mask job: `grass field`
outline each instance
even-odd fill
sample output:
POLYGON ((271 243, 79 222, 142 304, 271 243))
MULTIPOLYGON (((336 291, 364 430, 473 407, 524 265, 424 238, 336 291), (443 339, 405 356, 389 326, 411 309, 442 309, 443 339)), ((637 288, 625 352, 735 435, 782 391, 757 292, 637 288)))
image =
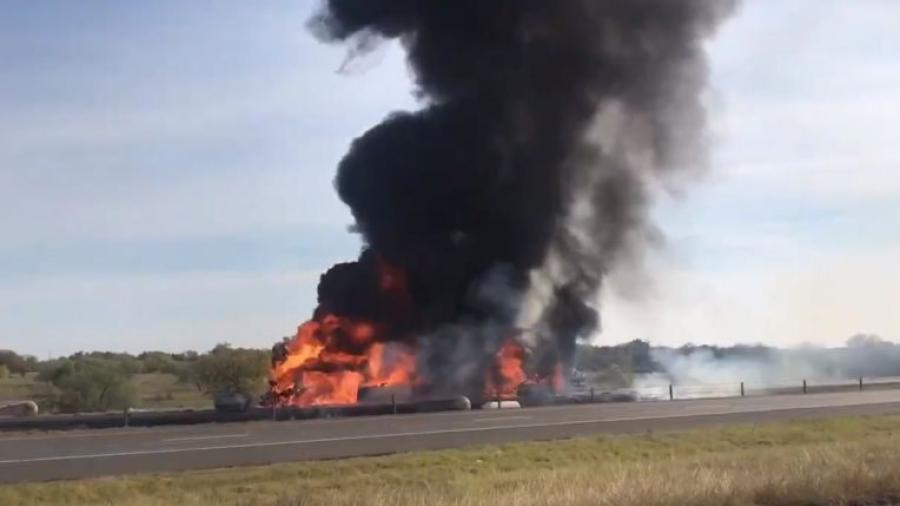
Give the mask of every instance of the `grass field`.
POLYGON ((154 373, 150 374, 136 374, 132 380, 138 388, 141 408, 157 409, 170 408, 208 408, 212 406, 212 401, 192 385, 178 384, 176 376, 169 374, 154 373))
POLYGON ((492 506, 523 505, 610 505, 623 506, 666 505, 757 505, 790 506, 843 505, 866 506, 900 504, 900 417, 851 418, 700 430, 682 433, 611 436, 343 460, 41 484, 25 484, 0 487, 0 505, 66 504, 193 505, 387 505, 458 506, 488 504, 492 506))
MULTIPOLYGON (((137 374, 132 379, 137 388, 139 397, 139 405, 134 407, 151 409, 211 407, 212 403, 210 399, 197 390, 193 385, 179 384, 175 376, 170 374, 152 373, 148 374, 137 374)), ((17 375, 4 379, 0 379, 0 402, 15 400, 35 400, 39 401, 47 397, 52 389, 51 385, 36 380, 36 373, 31 373, 23 377, 17 375)))

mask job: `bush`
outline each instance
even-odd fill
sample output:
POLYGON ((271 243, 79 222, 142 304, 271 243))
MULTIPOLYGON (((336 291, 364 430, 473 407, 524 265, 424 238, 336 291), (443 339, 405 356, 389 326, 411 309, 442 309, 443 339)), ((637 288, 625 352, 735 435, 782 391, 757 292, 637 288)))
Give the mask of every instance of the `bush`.
POLYGON ((113 360, 107 360, 89 357, 80 356, 73 359, 61 359, 48 364, 39 372, 39 378, 54 385, 59 390, 56 402, 60 411, 67 412, 102 411, 124 409, 136 405, 138 397, 136 388, 130 381, 132 368, 113 360))
POLYGON ((157 373, 178 375, 179 371, 183 366, 176 359, 172 354, 161 352, 145 352, 136 357, 142 364, 142 373, 157 373))
POLYGON ((246 394, 252 396, 261 394, 266 389, 266 380, 270 362, 269 356, 266 351, 245 349, 232 349, 228 344, 218 346, 192 363, 190 367, 189 381, 191 381, 208 394, 215 394, 223 392, 246 394))
POLYGON ((19 374, 23 375, 31 370, 36 360, 34 357, 27 357, 21 356, 10 350, 0 350, 0 366, 5 366, 9 374, 19 374))

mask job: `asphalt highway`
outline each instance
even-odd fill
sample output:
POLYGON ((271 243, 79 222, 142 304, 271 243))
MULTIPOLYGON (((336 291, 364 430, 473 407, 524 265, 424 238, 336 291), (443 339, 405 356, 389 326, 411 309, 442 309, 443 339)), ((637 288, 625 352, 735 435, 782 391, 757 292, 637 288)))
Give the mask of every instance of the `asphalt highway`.
POLYGON ((603 433, 635 433, 678 430, 711 425, 817 418, 843 415, 900 413, 900 389, 866 392, 768 396, 740 398, 576 405, 518 409, 508 409, 285 422, 256 422, 176 427, 114 429, 32 434, 0 433, 0 483, 82 478, 132 473, 174 471, 383 454, 529 440, 545 440, 603 433))

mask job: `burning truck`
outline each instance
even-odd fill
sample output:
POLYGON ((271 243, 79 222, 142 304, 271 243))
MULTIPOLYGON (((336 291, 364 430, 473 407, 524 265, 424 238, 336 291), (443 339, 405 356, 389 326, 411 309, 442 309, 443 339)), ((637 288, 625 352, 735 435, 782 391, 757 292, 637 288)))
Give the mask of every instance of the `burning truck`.
MULTIPOLYGON (((431 380, 420 362, 425 356, 421 347, 430 343, 417 343, 415 332, 399 330, 389 322, 380 322, 325 312, 298 327, 297 335, 274 345, 272 354, 271 391, 265 403, 278 405, 307 406, 352 404, 367 400, 384 400, 384 394, 379 395, 378 390, 385 389, 396 402, 437 396, 466 395, 476 406, 486 401, 517 399, 520 386, 527 384, 539 384, 556 391, 562 390, 562 367, 557 363, 548 376, 527 368, 530 357, 521 339, 522 332, 509 330, 495 348, 484 350, 481 366, 469 372, 472 377, 458 376, 450 387, 443 381, 431 380)), ((385 304, 397 304, 408 309, 409 303, 405 277, 379 260, 380 275, 376 290, 380 292, 385 304)))
POLYGON ((705 114, 702 98, 707 78, 703 42, 737 3, 731 0, 652 1, 648 0, 516 0, 326 0, 308 25, 323 42, 348 44, 348 58, 365 58, 366 52, 386 40, 398 39, 406 51, 420 110, 395 112, 355 140, 338 166, 335 184, 339 197, 349 206, 364 246, 357 260, 335 265, 320 277, 317 308, 293 337, 274 346, 268 403, 277 406, 353 405, 385 389, 415 398, 465 394, 475 401, 517 398, 520 390, 562 392, 571 368, 576 341, 599 333, 599 293, 608 272, 625 262, 633 271, 646 245, 661 241, 648 213, 655 188, 670 187, 681 172, 702 169, 705 163, 705 114))

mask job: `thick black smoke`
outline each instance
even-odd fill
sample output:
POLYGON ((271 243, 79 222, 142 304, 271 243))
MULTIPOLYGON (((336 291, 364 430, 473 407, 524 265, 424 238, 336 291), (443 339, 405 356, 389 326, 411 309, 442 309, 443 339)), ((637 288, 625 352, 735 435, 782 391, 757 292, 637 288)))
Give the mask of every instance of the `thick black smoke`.
MULTIPOLYGON (((702 42, 733 9, 736 0, 329 0, 310 25, 322 40, 349 42, 352 52, 367 50, 381 39, 399 38, 404 45, 423 107, 420 111, 396 113, 355 140, 339 166, 336 183, 340 197, 349 205, 368 248, 358 263, 340 265, 323 277, 319 290, 320 306, 339 309, 342 314, 391 319, 371 288, 379 259, 406 272, 413 309, 399 321, 390 321, 405 332, 430 336, 432 351, 423 358, 435 384, 478 362, 469 351, 489 354, 505 329, 528 325, 541 363, 568 362, 577 339, 595 331, 600 321, 592 306, 603 278, 618 258, 640 244, 648 232, 647 208, 653 182, 668 171, 703 166, 704 112, 700 97, 707 79, 702 42), (499 289, 490 285, 502 284, 502 301, 490 296, 499 289)), ((476 373, 457 382, 479 384, 476 373)))

